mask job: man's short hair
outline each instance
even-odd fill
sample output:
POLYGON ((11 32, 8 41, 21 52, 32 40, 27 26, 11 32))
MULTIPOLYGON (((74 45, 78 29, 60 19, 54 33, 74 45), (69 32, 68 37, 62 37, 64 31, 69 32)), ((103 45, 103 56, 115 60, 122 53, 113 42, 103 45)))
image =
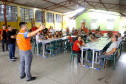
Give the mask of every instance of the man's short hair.
POLYGON ((118 36, 116 34, 115 36, 116 40, 118 40, 118 36))
POLYGON ((1 25, 4 26, 5 26, 5 24, 1 25))
POLYGON ((69 33, 68 36, 71 36, 69 33))
POLYGON ((11 25, 8 25, 8 27, 11 27, 11 25))
POLYGON ((120 35, 121 37, 121 33, 117 33, 120 35))
POLYGON ((25 22, 20 22, 19 25, 20 29, 21 28, 26 24, 28 23, 25 22))

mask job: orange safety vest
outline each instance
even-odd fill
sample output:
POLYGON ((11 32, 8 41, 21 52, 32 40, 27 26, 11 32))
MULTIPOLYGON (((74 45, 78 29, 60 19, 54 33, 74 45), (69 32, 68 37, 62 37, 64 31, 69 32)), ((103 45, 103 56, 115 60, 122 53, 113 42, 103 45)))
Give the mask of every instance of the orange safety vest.
POLYGON ((88 29, 86 27, 84 31, 86 32, 84 33, 88 33, 88 29))
MULTIPOLYGON (((3 38, 2 39, 3 34, 3 29, 1 29, 1 41, 3 38)), ((5 30, 7 34, 8 29, 5 29, 5 30)))
POLYGON ((16 37, 17 44, 20 50, 27 51, 27 50, 31 50, 30 38, 28 38, 30 37, 26 38, 24 36, 25 31, 24 30, 20 30, 16 37))

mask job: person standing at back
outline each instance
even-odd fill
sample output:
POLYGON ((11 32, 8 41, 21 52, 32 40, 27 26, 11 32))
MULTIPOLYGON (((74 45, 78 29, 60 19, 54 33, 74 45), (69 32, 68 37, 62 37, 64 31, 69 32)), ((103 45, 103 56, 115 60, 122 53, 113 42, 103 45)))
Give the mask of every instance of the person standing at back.
POLYGON ((8 51, 8 42, 6 34, 8 30, 7 28, 6 30, 6 25, 4 24, 2 25, 1 34, 2 46, 2 50, 5 51, 4 47, 4 43, 6 43, 6 51, 8 51))
POLYGON ((15 55, 15 47, 16 37, 16 33, 15 33, 10 25, 8 25, 8 30, 7 34, 8 40, 8 44, 10 49, 9 53, 10 61, 14 62, 16 58, 15 55))
POLYGON ((29 33, 25 30, 27 30, 27 23, 25 22, 20 22, 20 24, 19 25, 21 29, 17 35, 16 39, 18 47, 19 47, 20 62, 19 71, 20 69, 20 78, 23 79, 26 75, 26 81, 31 81, 36 79, 36 77, 32 77, 31 74, 30 70, 31 68, 32 57, 33 57, 31 50, 30 37, 31 37, 37 34, 37 33, 45 28, 46 27, 41 25, 40 28, 34 31, 29 33))
POLYGON ((15 26, 13 27, 13 31, 16 35, 17 34, 17 30, 15 26))

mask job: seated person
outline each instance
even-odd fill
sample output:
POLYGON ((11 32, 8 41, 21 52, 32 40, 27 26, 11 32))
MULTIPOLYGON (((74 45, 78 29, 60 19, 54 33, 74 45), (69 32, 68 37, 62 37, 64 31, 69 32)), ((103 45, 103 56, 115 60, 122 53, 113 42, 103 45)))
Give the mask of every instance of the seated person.
POLYGON ((50 31, 49 33, 46 37, 48 38, 46 39, 53 39, 52 33, 50 31))
POLYGON ((79 34, 78 33, 76 29, 74 33, 75 36, 79 34))
POLYGON ((93 40, 97 41, 97 38, 95 34, 93 34, 92 37, 93 40))
POLYGON ((78 58, 79 67, 80 66, 82 66, 80 60, 81 56, 81 52, 79 47, 84 46, 85 46, 85 42, 84 41, 81 37, 80 35, 78 38, 79 39, 74 42, 72 50, 73 50, 73 53, 77 54, 78 58))
POLYGON ((117 34, 118 38, 118 44, 119 46, 120 42, 125 38, 121 36, 121 33, 119 33, 117 34))
POLYGON ((69 33, 68 38, 69 40, 70 38, 70 43, 74 42, 73 41, 73 39, 69 33))
POLYGON ((90 42, 94 41, 98 41, 93 37, 93 34, 91 32, 88 37, 87 35, 87 41, 89 42, 92 41, 90 42))
POLYGON ((48 29, 46 28, 42 30, 42 33, 45 37, 48 33, 48 29))
POLYGON ((61 30, 59 33, 60 38, 63 37, 63 34, 61 30))
POLYGON ((52 33, 53 36, 55 32, 55 31, 52 26, 49 27, 52 28, 48 31, 52 33))
MULTIPOLYGON (((118 36, 117 35, 113 35, 111 38, 111 42, 112 42, 108 49, 104 52, 103 51, 102 55, 98 56, 98 58, 100 62, 100 64, 104 64, 103 63, 104 58, 111 58, 113 53, 117 51, 116 50, 118 47, 118 42, 117 44, 118 36)), ((105 67, 109 67, 106 65, 108 64, 106 60, 105 67)))
POLYGON ((54 38, 60 38, 59 33, 57 30, 55 34, 54 33, 54 38))
MULTIPOLYGON (((39 31, 36 36, 36 43, 43 39, 43 37, 40 32, 41 31, 39 31)), ((43 44, 41 43, 37 44, 40 46, 43 44)))
POLYGON ((99 32, 98 32, 97 28, 95 34, 97 38, 101 37, 101 33, 99 32))
POLYGON ((81 30, 78 30, 78 35, 82 35, 82 34, 81 30))

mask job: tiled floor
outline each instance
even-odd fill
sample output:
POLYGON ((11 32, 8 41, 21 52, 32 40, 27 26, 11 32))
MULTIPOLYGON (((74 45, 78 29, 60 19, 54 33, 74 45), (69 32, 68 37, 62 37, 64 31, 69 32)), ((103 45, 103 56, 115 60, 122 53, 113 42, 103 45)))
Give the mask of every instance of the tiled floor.
MULTIPOLYGON (((8 51, 4 52, 0 52, 0 84, 126 84, 126 55, 125 48, 123 48, 123 51, 121 56, 117 59, 116 66, 116 71, 115 69, 114 71, 112 66, 108 68, 104 69, 101 68, 103 67, 99 65, 95 65, 95 67, 102 69, 99 71, 94 69, 90 69, 86 67, 78 67, 76 61, 70 63, 70 52, 60 54, 51 58, 50 55, 48 58, 44 58, 39 56, 34 55, 31 70, 32 76, 36 76, 38 78, 34 81, 28 82, 25 81, 25 79, 20 79, 19 76, 19 60, 18 58, 16 62, 13 62, 15 63, 9 61, 9 55, 8 57, 9 52, 8 51)), ((16 56, 19 58, 18 49, 17 47, 16 52, 16 56)), ((91 64, 89 63, 88 63, 89 65, 91 64)), ((123 46, 125 45, 124 43, 123 46)))

